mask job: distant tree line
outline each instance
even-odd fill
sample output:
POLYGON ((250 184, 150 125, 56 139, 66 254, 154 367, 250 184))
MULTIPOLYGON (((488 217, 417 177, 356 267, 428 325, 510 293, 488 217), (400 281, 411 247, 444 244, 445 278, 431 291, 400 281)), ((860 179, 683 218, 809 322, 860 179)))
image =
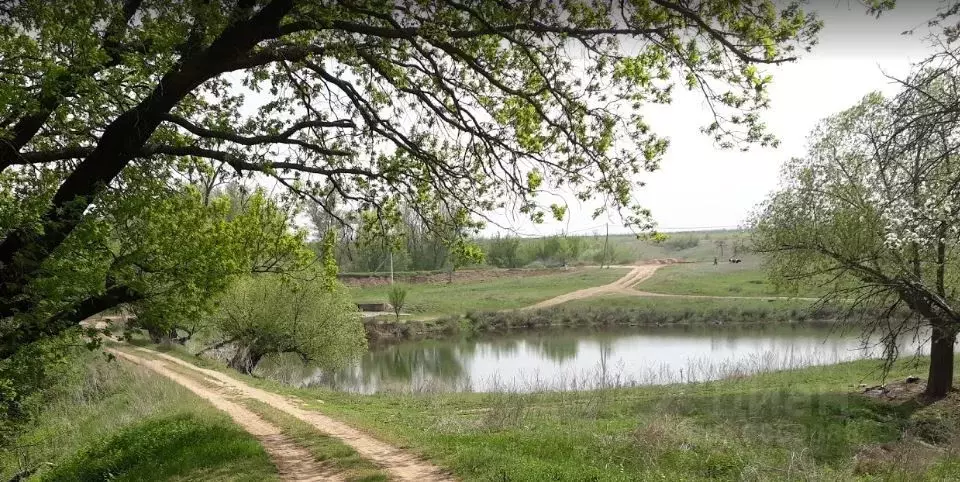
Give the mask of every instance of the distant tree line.
POLYGON ((746 254, 749 250, 746 238, 737 231, 720 239, 713 233, 679 233, 648 241, 633 239, 624 244, 621 234, 616 242, 605 243, 602 234, 578 235, 558 234, 535 238, 498 234, 485 238, 477 236, 478 226, 458 226, 449 213, 443 222, 427 221, 412 207, 397 206, 392 216, 375 215, 371 213, 327 212, 313 204, 306 207, 317 240, 329 231, 336 232, 336 259, 343 272, 389 272, 392 264, 394 272, 425 271, 452 271, 462 267, 483 265, 501 268, 556 267, 580 265, 628 264, 648 256, 711 257, 717 242, 722 242, 728 254, 746 254), (645 247, 655 249, 645 253, 645 247), (348 220, 342 225, 338 219, 348 220))

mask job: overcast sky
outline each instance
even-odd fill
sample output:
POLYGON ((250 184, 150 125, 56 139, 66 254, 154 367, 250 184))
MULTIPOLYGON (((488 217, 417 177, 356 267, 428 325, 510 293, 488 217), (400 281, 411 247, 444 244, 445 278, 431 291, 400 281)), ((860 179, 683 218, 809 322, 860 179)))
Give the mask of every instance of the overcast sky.
MULTIPOLYGON (((679 89, 671 106, 657 109, 649 115, 650 123, 657 132, 670 138, 671 146, 658 171, 643 178, 648 184, 636 192, 635 197, 651 210, 661 230, 737 227, 750 211, 777 187, 780 167, 787 158, 804 155, 807 135, 819 120, 853 105, 869 92, 877 90, 893 94, 897 89, 884 74, 901 77, 909 72, 911 64, 922 59, 931 51, 924 39, 929 30, 925 24, 934 14, 939 3, 935 0, 900 0, 896 9, 877 19, 866 15, 863 7, 856 1, 815 0, 813 7, 825 22, 816 47, 797 62, 772 69, 771 108, 763 116, 771 130, 782 142, 777 149, 753 149, 747 153, 719 150, 698 129, 709 120, 702 99, 679 89), (917 29, 913 35, 900 35, 907 29, 917 29)), ((627 232, 616 218, 591 219, 590 213, 596 205, 580 205, 570 196, 570 217, 562 223, 552 222, 535 226, 525 220, 501 215, 494 216, 498 223, 509 226, 520 235, 553 234, 564 230, 573 233, 603 232, 603 223, 610 221, 610 232, 627 232)), ((485 232, 490 234, 503 230, 491 225, 485 232)))

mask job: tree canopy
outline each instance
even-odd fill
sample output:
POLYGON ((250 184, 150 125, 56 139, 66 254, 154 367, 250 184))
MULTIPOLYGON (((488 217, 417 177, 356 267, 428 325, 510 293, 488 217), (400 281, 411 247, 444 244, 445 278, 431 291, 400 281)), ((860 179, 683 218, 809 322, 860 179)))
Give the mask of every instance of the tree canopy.
POLYGON ((770 198, 754 220, 754 246, 763 253, 776 279, 785 284, 816 282, 829 290, 828 298, 847 304, 853 309, 866 307, 882 316, 869 320, 869 329, 879 331, 892 348, 897 335, 923 327, 931 329, 931 363, 926 394, 943 397, 952 384, 954 343, 960 326, 960 162, 960 64, 955 51, 945 51, 922 63, 911 77, 902 81, 903 90, 891 99, 874 92, 850 109, 824 120, 812 134, 808 154, 785 164, 784 187, 770 198))
POLYGON ((304 272, 297 277, 281 276, 274 273, 256 274, 242 279, 217 298, 218 307, 212 321, 218 333, 224 339, 217 345, 232 344, 234 349, 229 365, 245 373, 252 373, 263 357, 270 355, 295 354, 303 361, 318 365, 325 369, 338 368, 352 359, 366 346, 366 340, 358 309, 345 287, 337 281, 337 267, 334 259, 335 239, 332 230, 324 238, 320 265, 304 272))
MULTIPOLYGON (((99 207, 128 196, 128 180, 167 185, 193 171, 215 171, 270 180, 325 207, 332 195, 339 202, 329 212, 378 210, 400 198, 428 223, 465 211, 474 216, 498 207, 511 206, 537 220, 554 210, 537 199, 540 192, 564 186, 581 199, 600 197, 634 226, 649 227, 648 213, 631 200, 638 172, 655 169, 668 144, 640 115, 643 104, 669 102, 676 84, 703 94, 715 117, 703 130, 723 146, 775 143, 757 114, 768 105, 767 87, 771 79, 760 67, 790 60, 813 44, 820 22, 800 8, 801 2, 747 1, 630 0, 622 2, 344 1, 250 0, 220 1, 112 0, 2 0, 0 10, 0 173, 8 180, 0 196, 0 320, 37 311, 42 301, 29 292, 48 273, 62 271, 56 254, 85 241, 99 207)), ((104 283, 96 300, 111 292, 112 270, 95 273, 104 283)), ((14 337, 19 344, 57 328, 14 337)), ((13 344, 8 327, 1 334, 5 346, 13 344)))

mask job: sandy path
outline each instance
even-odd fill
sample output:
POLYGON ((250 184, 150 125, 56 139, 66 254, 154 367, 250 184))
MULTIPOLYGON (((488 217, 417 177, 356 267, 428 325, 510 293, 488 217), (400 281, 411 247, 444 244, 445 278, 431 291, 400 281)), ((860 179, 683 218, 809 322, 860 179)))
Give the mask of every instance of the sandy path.
POLYGON ((108 350, 118 357, 147 368, 174 381, 228 414, 235 422, 259 441, 277 468, 281 479, 285 481, 340 481, 345 480, 328 468, 316 462, 312 454, 284 435, 281 429, 265 421, 258 415, 239 404, 229 400, 215 391, 165 366, 161 361, 142 358, 119 350, 108 350))
POLYGON ((650 292, 633 289, 636 285, 649 278, 661 267, 667 264, 649 264, 636 266, 612 266, 616 268, 631 268, 630 272, 612 283, 606 285, 578 290, 536 303, 536 304, 521 308, 520 310, 542 309, 571 301, 609 294, 617 294, 641 297, 700 299, 783 300, 818 301, 818 298, 791 297, 777 296, 729 296, 661 293, 650 292))
POLYGON ((299 419, 313 426, 322 432, 339 439, 356 450, 361 455, 378 465, 390 474, 393 480, 426 482, 427 481, 451 481, 455 480, 438 467, 410 453, 376 439, 339 421, 316 412, 303 409, 287 397, 251 386, 230 376, 217 371, 201 368, 175 357, 143 348, 136 348, 138 350, 190 369, 215 381, 225 387, 246 397, 258 400, 299 419))
POLYGON ((612 293, 622 293, 631 294, 638 293, 630 288, 648 278, 654 274, 657 269, 665 265, 657 264, 650 264, 648 265, 632 266, 630 271, 624 276, 610 284, 578 290, 545 300, 520 309, 523 310, 529 310, 546 308, 571 301, 612 293))

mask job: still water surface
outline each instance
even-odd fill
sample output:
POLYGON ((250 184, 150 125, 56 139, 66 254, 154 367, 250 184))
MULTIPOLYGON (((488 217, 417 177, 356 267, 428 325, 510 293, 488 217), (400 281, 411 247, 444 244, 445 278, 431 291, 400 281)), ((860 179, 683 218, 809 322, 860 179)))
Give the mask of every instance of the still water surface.
MULTIPOLYGON (((374 347, 356 363, 346 369, 331 373, 290 363, 263 364, 262 373, 302 386, 326 386, 342 390, 370 393, 381 391, 425 391, 572 390, 616 386, 711 380, 730 376, 880 356, 883 350, 873 342, 864 343, 857 332, 843 333, 825 326, 797 325, 771 325, 767 326, 727 326, 637 327, 613 330, 552 330, 464 340, 433 340, 374 347)), ((919 345, 913 340, 903 340, 900 353, 914 353, 919 345)))

